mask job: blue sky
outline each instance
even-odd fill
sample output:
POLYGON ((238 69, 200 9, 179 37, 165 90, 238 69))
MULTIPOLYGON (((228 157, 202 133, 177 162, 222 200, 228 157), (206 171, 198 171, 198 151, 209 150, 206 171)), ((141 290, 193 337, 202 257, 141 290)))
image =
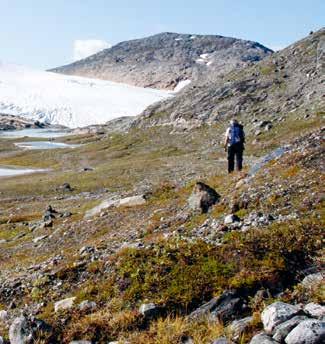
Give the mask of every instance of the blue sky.
POLYGON ((253 0, 153 0, 105 0, 0 0, 0 61, 22 64, 42 69, 53 67, 72 62, 75 56, 81 56, 82 50, 95 43, 112 44, 125 40, 142 37, 165 31, 198 34, 217 34, 253 40, 272 48, 284 47, 305 36, 312 30, 316 30, 325 25, 325 0, 275 0, 271 1, 253 0))

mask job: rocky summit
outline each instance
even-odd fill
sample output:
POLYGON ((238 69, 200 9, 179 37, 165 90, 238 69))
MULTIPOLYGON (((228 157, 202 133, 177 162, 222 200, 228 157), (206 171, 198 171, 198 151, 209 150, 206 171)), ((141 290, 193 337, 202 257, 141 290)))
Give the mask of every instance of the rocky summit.
POLYGON ((209 79, 214 80, 232 70, 250 65, 271 54, 271 50, 258 43, 229 37, 206 35, 196 35, 172 33, 167 32, 145 38, 122 42, 87 58, 62 67, 52 69, 52 72, 96 78, 125 83, 138 86, 172 90, 183 81, 197 81, 209 79))
POLYGON ((175 79, 176 74, 193 81, 174 97, 149 107, 137 118, 116 119, 106 125, 94 125, 49 138, 47 143, 66 143, 65 149, 21 149, 31 141, 38 143, 42 138, 20 136, 10 137, 0 136, 0 169, 27 170, 25 174, 0 176, 0 344, 42 343, 47 344, 118 344, 321 344, 325 341, 324 254, 324 235, 325 111, 323 90, 324 32, 322 28, 276 54, 254 43, 214 36, 163 34, 139 41, 124 43, 65 68, 87 67, 91 73, 97 59, 107 56, 108 69, 121 64, 114 77, 129 78, 128 82, 141 82, 163 88, 173 88, 180 80, 175 79), (246 135, 243 171, 227 174, 227 154, 223 148, 224 134, 231 114, 243 124, 246 135), (209 60, 235 46, 250 55, 229 57, 230 65, 208 78, 206 72, 218 59, 208 65, 209 60), (190 56, 189 68, 181 71, 173 56, 162 49, 149 55, 148 40, 153 47, 168 46, 184 61, 190 56), (160 76, 152 74, 160 54, 165 54, 160 76), (128 60, 138 59, 134 73, 127 73, 128 60), (173 66, 184 74, 171 73, 167 66, 173 66), (138 72, 145 63, 149 67, 138 72), (127 47, 134 49, 128 56, 127 47))

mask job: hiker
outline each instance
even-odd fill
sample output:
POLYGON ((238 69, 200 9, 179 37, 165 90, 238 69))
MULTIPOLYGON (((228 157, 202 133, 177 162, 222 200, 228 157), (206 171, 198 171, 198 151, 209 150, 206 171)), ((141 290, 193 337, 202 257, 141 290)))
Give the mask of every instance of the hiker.
POLYGON ((238 171, 242 170, 243 152, 244 151, 245 135, 242 124, 241 126, 236 119, 232 119, 228 128, 225 135, 225 150, 228 154, 228 174, 234 171, 235 159, 236 157, 236 166, 238 171))

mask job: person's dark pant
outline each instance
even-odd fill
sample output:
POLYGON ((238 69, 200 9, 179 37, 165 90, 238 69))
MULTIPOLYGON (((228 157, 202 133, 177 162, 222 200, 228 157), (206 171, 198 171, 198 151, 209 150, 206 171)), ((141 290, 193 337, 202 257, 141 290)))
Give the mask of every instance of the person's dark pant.
POLYGON ((238 171, 242 170, 243 152, 244 149, 242 144, 236 144, 228 147, 228 173, 230 173, 234 171, 235 160, 236 158, 236 166, 238 171))

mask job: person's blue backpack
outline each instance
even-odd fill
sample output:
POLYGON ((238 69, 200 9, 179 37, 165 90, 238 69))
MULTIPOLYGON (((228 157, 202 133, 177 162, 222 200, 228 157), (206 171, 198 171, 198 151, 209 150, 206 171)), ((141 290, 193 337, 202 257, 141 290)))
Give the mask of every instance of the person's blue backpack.
POLYGON ((244 132, 243 130, 243 126, 236 123, 236 124, 231 125, 230 130, 230 145, 234 145, 240 143, 244 144, 245 138, 244 132))

